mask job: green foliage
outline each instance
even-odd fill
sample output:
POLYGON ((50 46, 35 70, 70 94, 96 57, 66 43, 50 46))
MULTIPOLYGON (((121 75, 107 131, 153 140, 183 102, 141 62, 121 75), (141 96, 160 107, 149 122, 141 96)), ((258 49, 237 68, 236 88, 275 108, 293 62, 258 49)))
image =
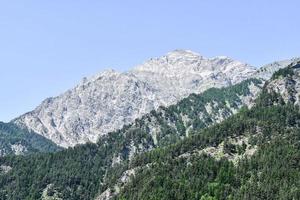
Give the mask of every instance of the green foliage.
POLYGON ((228 154, 234 154, 238 152, 237 146, 231 143, 227 142, 227 140, 225 140, 224 147, 223 146, 223 151, 228 154))
POLYGON ((42 192, 48 184, 52 184, 56 187, 54 189, 60 194, 62 199, 92 199, 92 196, 95 195, 100 187, 100 177, 104 175, 105 169, 100 166, 107 166, 106 153, 111 150, 103 145, 101 149, 94 144, 87 144, 56 153, 51 153, 36 155, 31 155, 24 157, 18 157, 12 156, 4 158, 0 158, 0 163, 4 163, 14 169, 8 174, 0 177, 0 199, 40 199, 42 192))
POLYGON ((292 68, 291 67, 288 67, 280 69, 273 74, 271 78, 271 80, 273 80, 277 79, 281 77, 290 77, 294 75, 294 72, 292 68))
POLYGON ((225 160, 219 162, 211 158, 204 156, 197 157, 193 157, 188 161, 184 159, 172 159, 165 162, 159 162, 153 165, 150 169, 146 169, 139 171, 137 178, 136 178, 126 186, 126 188, 120 196, 120 198, 129 199, 196 199, 201 199, 206 194, 212 195, 219 199, 224 195, 223 190, 226 190, 227 186, 226 185, 229 180, 231 180, 231 174, 225 174, 220 168, 228 170, 233 169, 233 165, 225 160))
POLYGON ((273 91, 271 92, 267 92, 265 87, 263 90, 261 94, 256 100, 256 106, 259 107, 269 106, 276 105, 284 105, 285 103, 282 97, 277 93, 273 91))
POLYGON ((11 145, 17 144, 21 144, 22 146, 26 147, 27 151, 26 153, 27 155, 32 153, 43 152, 55 152, 63 149, 59 147, 56 144, 49 140, 33 132, 30 132, 20 128, 13 124, 0 122, 0 149, 6 154, 12 154, 13 152, 11 148, 11 145))
MULTIPOLYGON (((173 145, 142 154, 136 157, 129 168, 134 168, 140 166, 151 166, 141 168, 130 183, 126 186, 117 198, 134 199, 208 199, 299 199, 300 191, 300 147, 299 143, 300 139, 300 116, 299 107, 291 105, 260 107, 256 107, 250 110, 245 110, 221 123, 200 132, 173 145), (239 151, 237 147, 227 142, 227 137, 233 137, 252 133, 258 133, 252 137, 258 137, 259 141, 255 142, 258 147, 257 152, 252 158, 241 160, 236 167, 226 159, 216 160, 212 157, 203 155, 195 155, 189 158, 181 158, 180 155, 198 149, 202 149, 209 146, 216 146, 225 140, 224 147, 228 153, 236 153, 239 151)), ((245 151, 245 145, 242 145, 241 151, 245 151)))

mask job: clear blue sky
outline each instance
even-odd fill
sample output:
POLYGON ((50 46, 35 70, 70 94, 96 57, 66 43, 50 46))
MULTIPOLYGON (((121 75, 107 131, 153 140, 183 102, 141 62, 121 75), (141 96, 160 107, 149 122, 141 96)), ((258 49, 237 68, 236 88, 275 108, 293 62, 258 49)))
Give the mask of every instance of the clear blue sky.
POLYGON ((76 84, 83 76, 87 76, 107 68, 112 68, 124 71, 149 58, 162 55, 169 51, 176 49, 190 49, 208 57, 219 55, 225 55, 258 66, 272 61, 296 56, 300 56, 300 17, 299 13, 300 3, 296 0, 253 0, 249 1, 233 0, 151 0, 147 1, 137 0, 80 0, 45 0, 41 1, 21 0, 0 0, 0 65, 1 73, 0 86, 1 90, 0 99, 0 120, 7 121, 23 113, 31 110, 47 97, 57 95, 76 84))

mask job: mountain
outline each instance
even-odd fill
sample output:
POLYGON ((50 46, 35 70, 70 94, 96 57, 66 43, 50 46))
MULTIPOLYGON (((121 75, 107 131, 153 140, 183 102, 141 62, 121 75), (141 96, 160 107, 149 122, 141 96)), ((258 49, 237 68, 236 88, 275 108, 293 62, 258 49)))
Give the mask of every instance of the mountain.
POLYGON ((61 148, 51 141, 45 138, 40 135, 33 132, 28 132, 27 130, 21 129, 15 125, 10 123, 6 123, 0 122, 0 157, 13 154, 16 155, 26 155, 34 153, 43 152, 55 152, 59 150, 61 150, 61 148))
POLYGON ((300 114, 299 107, 288 105, 277 105, 273 106, 256 107, 250 110, 243 111, 220 124, 200 132, 174 145, 161 149, 157 149, 149 153, 143 154, 136 158, 123 172, 110 188, 97 198, 98 200, 111 199, 129 200, 140 199, 199 199, 203 200, 210 199, 239 199, 243 200, 262 199, 300 199, 300 185, 299 181, 300 175, 300 165, 299 161, 300 155, 299 138, 300 114))
MULTIPOLYGON (((105 135, 95 144, 88 143, 53 154, 36 155, 17 159, 11 158, 6 158, 0 159, 0 165, 10 167, 11 171, 10 175, 12 183, 21 176, 23 181, 28 181, 29 186, 24 191, 21 182, 18 188, 12 189, 6 179, 0 179, 0 188, 4 187, 1 182, 7 184, 5 191, 2 195, 7 195, 6 191, 11 194, 11 198, 27 199, 31 194, 33 199, 38 198, 46 191, 50 190, 63 196, 63 199, 91 199, 96 196, 98 192, 104 192, 109 182, 113 182, 114 178, 105 178, 113 176, 109 170, 112 166, 118 168, 123 162, 127 162, 133 159, 135 155, 152 150, 158 147, 168 146, 194 134, 204 128, 222 121, 231 116, 243 107, 253 104, 255 99, 261 90, 262 82, 256 79, 250 79, 233 86, 218 89, 214 88, 208 90, 198 95, 193 94, 174 105, 167 107, 162 107, 147 114, 119 130, 105 135), (18 166, 23 164, 23 168, 18 166)), ((114 173, 117 179, 119 173, 114 173)))
POLYGON ((113 199, 292 199, 296 199, 300 196, 299 185, 300 172, 299 137, 300 113, 299 109, 300 75, 299 62, 293 62, 289 67, 282 68, 273 74, 269 80, 250 79, 226 88, 211 88, 199 94, 192 94, 173 105, 160 107, 126 125, 122 129, 102 135, 99 142, 80 145, 54 153, 34 154, 26 156, 14 156, 0 157, 0 199, 113 199))
POLYGON ((200 93, 211 87, 215 87, 219 88, 238 83, 246 79, 256 72, 255 68, 248 65, 231 59, 227 57, 206 58, 196 53, 185 50, 176 50, 158 58, 152 59, 141 65, 127 72, 122 73, 111 70, 105 71, 90 78, 85 78, 79 85, 57 97, 47 99, 34 110, 19 117, 12 121, 12 122, 20 127, 33 131, 51 140, 62 147, 68 147, 87 142, 96 142, 98 137, 121 128, 125 125, 131 123, 136 119, 153 110, 161 106, 168 106, 176 103, 187 96, 192 93, 200 93))
POLYGON ((299 92, 300 63, 293 63, 292 65, 273 74, 270 80, 261 88, 261 81, 256 79, 248 80, 236 85, 221 89, 211 89, 199 95, 193 94, 174 105, 154 111, 119 130, 103 136, 96 144, 89 143, 55 153, 42 154, 23 157, 8 157, 0 158, 0 198, 5 199, 142 199, 299 199, 300 157, 299 134, 300 120, 299 99, 295 97, 299 92), (148 129, 154 123, 159 137, 156 146, 153 132, 148 129), (247 108, 243 99, 248 96, 251 100, 251 106, 247 108), (187 116, 191 124, 180 122, 183 116, 187 116), (215 110, 207 106, 214 101, 217 106, 215 110), (187 126, 193 129, 185 136, 187 126), (167 126, 174 128, 163 128, 167 126))
POLYGON ((108 189, 96 198, 97 200, 118 199, 226 199, 296 199, 300 197, 299 183, 300 173, 300 148, 299 144, 300 138, 300 112, 299 108, 300 102, 299 96, 300 90, 300 62, 294 62, 289 67, 281 69, 273 74, 270 81, 267 81, 255 103, 251 109, 243 109, 237 114, 216 125, 200 131, 174 144, 138 155, 129 162, 124 162, 119 166, 112 169, 106 179, 111 181, 108 185, 108 189))

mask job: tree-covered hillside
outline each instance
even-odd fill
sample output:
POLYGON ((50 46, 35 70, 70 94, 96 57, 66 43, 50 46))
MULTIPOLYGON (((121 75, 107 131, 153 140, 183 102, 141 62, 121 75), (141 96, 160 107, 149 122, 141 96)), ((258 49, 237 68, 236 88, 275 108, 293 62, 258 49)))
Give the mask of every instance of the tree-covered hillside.
POLYGON ((123 189, 122 184, 115 184, 121 188, 121 192, 115 199, 143 199, 147 200, 158 199, 229 199, 300 199, 300 127, 300 112, 298 106, 288 105, 279 105, 267 107, 256 107, 250 110, 245 109, 238 114, 226 120, 222 123, 202 131, 174 145, 164 148, 160 148, 136 157, 126 168, 135 170, 135 175, 123 189))
POLYGON ((10 154, 23 155, 27 155, 32 153, 45 152, 55 152, 62 149, 55 144, 51 141, 33 132, 30 132, 20 128, 15 125, 11 123, 6 123, 0 122, 0 156, 8 155, 10 154))
POLYGON ((140 119, 118 131, 109 134, 101 138, 97 144, 90 144, 82 145, 56 153, 43 154, 26 157, 19 157, 11 156, 0 159, 0 165, 11 168, 11 170, 5 173, 0 176, 0 198, 5 199, 36 199, 41 198, 43 194, 56 195, 64 199, 92 199, 113 184, 118 175, 123 169, 120 163, 124 163, 133 158, 135 154, 151 150, 159 146, 163 147, 167 145, 172 144, 204 128, 227 118, 236 112, 242 107, 251 102, 260 90, 261 81, 254 79, 243 82, 237 85, 221 89, 211 89, 199 95, 192 95, 182 101, 178 104, 167 108, 161 108, 157 111, 153 111, 140 119), (115 173, 115 179, 111 174, 113 165, 115 173), (152 131, 156 128, 155 133, 152 131), (116 167, 119 171, 115 171, 116 167))

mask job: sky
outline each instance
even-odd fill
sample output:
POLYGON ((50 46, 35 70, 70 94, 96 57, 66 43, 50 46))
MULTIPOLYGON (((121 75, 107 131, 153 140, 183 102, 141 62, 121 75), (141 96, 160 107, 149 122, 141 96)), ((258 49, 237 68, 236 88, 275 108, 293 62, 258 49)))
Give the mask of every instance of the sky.
POLYGON ((233 0, 153 0, 149 1, 133 0, 80 0, 13 0, 0 0, 0 117, 0 121, 8 121, 35 108, 43 100, 48 97, 56 96, 73 87, 84 77, 111 68, 121 71, 126 71, 152 57, 162 56, 168 52, 177 49, 188 49, 197 52, 206 57, 225 55, 258 67, 264 64, 277 60, 300 56, 300 17, 299 13, 300 1, 296 0, 253 0, 249 1, 233 0))

